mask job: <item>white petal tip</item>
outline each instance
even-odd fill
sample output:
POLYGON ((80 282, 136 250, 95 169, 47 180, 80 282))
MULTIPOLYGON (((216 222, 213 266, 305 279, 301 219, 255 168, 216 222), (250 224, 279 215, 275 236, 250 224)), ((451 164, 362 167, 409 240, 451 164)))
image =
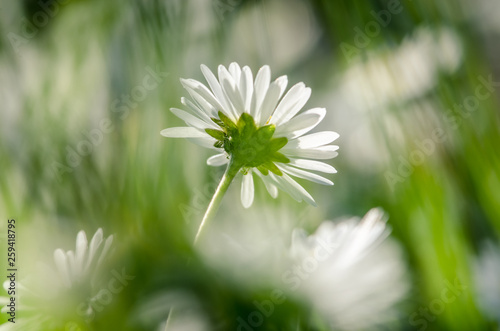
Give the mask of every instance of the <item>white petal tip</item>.
POLYGON ((94 235, 91 241, 95 242, 96 241, 102 241, 103 237, 103 232, 102 228, 99 228, 94 235))
POLYGON ((243 176, 242 184, 241 189, 241 201, 244 208, 248 208, 252 205, 254 198, 254 189, 253 176, 251 172, 243 176))
POLYGON ((85 233, 86 232, 82 230, 77 234, 76 243, 77 246, 82 245, 87 245, 87 238, 85 233))
POLYGON ((168 128, 161 131, 160 134, 165 137, 172 138, 205 138, 210 137, 205 133, 193 127, 171 127, 173 128, 168 128))

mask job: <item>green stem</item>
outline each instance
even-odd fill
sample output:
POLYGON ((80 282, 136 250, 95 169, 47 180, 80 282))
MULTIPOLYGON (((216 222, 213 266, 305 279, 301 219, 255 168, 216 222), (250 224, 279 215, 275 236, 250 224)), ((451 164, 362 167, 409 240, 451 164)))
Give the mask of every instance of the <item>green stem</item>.
MULTIPOLYGON (((204 228, 206 228, 208 223, 214 218, 221 203, 224 195, 229 187, 231 183, 241 167, 235 164, 232 159, 231 159, 221 180, 212 198, 199 227, 197 233, 195 237, 194 244, 196 245, 199 240, 204 228)), ((165 331, 171 329, 173 321, 178 314, 176 306, 172 306, 165 325, 165 331)))
POLYGON ((174 318, 174 315, 176 312, 177 311, 175 306, 172 306, 169 313, 165 326, 164 331, 167 331, 173 327, 171 326, 173 322, 172 322, 174 318))
POLYGON ((221 180, 212 198, 199 227, 197 233, 195 237, 194 244, 196 245, 199 240, 204 228, 209 224, 216 214, 224 196, 231 183, 241 167, 235 164, 232 159, 231 159, 221 180))

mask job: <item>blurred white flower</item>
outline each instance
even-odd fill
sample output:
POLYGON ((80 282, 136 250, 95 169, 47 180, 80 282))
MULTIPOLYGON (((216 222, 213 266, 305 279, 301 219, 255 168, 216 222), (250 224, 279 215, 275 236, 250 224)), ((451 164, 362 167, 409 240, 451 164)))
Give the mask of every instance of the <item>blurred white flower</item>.
POLYGON ((390 138, 392 142, 402 144, 405 153, 408 147, 405 143, 405 137, 410 136, 429 137, 434 129, 443 124, 439 121, 442 105, 429 95, 439 81, 440 75, 450 75, 456 72, 463 62, 464 47, 460 35, 454 29, 444 26, 431 27, 423 26, 416 29, 397 45, 385 45, 372 50, 367 50, 365 55, 353 60, 346 70, 332 80, 332 87, 326 90, 321 97, 323 103, 330 109, 337 109, 342 111, 333 112, 328 121, 342 128, 343 143, 346 147, 344 157, 351 166, 365 172, 378 173, 393 161, 387 147, 385 136, 390 138), (424 120, 426 125, 414 125, 424 120))
POLYGON ((59 277, 63 285, 68 288, 83 281, 90 280, 94 276, 93 273, 102 263, 110 249, 113 239, 113 234, 104 241, 103 231, 100 227, 92 238, 89 245, 85 232, 83 230, 78 233, 76 240, 76 248, 74 253, 72 250, 65 252, 61 249, 56 249, 54 253, 54 259, 57 269, 59 277))
POLYGON ((482 248, 480 255, 476 261, 474 271, 478 300, 481 308, 489 317, 495 319, 499 324, 500 322, 500 252, 500 248, 489 241, 482 248))
POLYGON ((371 209, 361 221, 357 217, 336 224, 328 221, 322 223, 313 235, 308 236, 301 230, 295 230, 292 239, 292 254, 296 264, 283 274, 282 281, 309 300, 312 304, 331 324, 333 329, 358 330, 386 323, 398 316, 394 306, 406 295, 408 284, 405 277, 406 269, 404 261, 398 246, 388 238, 390 231, 386 226, 384 214, 380 209, 371 209))
POLYGON ((261 207, 251 209, 245 212, 242 207, 231 205, 231 201, 237 197, 230 197, 228 205, 213 224, 207 235, 208 239, 200 242, 197 248, 204 261, 233 282, 237 282, 246 288, 260 289, 272 286, 281 286, 281 275, 289 266, 288 256, 289 252, 290 234, 298 224, 303 226, 308 220, 320 217, 321 211, 308 205, 304 208, 292 208, 287 204, 280 206, 273 206, 265 205, 261 207), (233 221, 238 218, 238 222, 233 221))
POLYGON ((207 160, 208 165, 215 166, 230 164, 244 174, 242 183, 241 198, 243 206, 247 208, 253 203, 254 195, 253 174, 259 176, 263 181, 270 195, 275 198, 278 194, 278 187, 288 193, 296 200, 315 205, 315 201, 307 191, 288 175, 309 180, 324 185, 334 185, 331 181, 310 171, 317 171, 327 173, 335 173, 336 169, 328 164, 310 159, 330 159, 337 156, 338 146, 328 145, 338 138, 338 134, 331 131, 319 132, 303 136, 321 122, 326 114, 325 108, 314 108, 297 115, 311 95, 311 90, 301 82, 295 85, 283 96, 288 82, 287 76, 282 76, 271 82, 271 74, 269 66, 263 66, 254 79, 250 68, 246 66, 242 68, 236 63, 231 63, 228 69, 221 65, 218 68, 218 79, 204 64, 200 67, 211 89, 193 79, 181 79, 181 82, 194 101, 182 97, 181 101, 190 112, 174 108, 170 109, 174 114, 186 122, 187 127, 176 127, 163 130, 161 134, 167 137, 186 138, 205 147, 214 149, 219 152, 207 160))
MULTIPOLYGON (((103 235, 103 231, 100 227, 89 242, 83 229, 77 234, 75 251, 58 249, 54 251, 54 268, 41 262, 37 264, 37 274, 17 282, 16 287, 16 310, 23 312, 21 320, 16 317, 16 323, 7 323, 0 326, 0 330, 42 330, 59 327, 65 314, 78 316, 83 319, 93 314, 92 301, 99 291, 94 286, 98 280, 99 270, 110 250, 113 239, 112 235, 105 239, 103 235)), ((9 298, 0 297, 0 303, 5 304, 9 298)), ((4 313, 8 311, 10 307, 4 306, 0 312, 4 313)), ((6 281, 3 285, 6 291, 9 286, 10 281, 6 281)))

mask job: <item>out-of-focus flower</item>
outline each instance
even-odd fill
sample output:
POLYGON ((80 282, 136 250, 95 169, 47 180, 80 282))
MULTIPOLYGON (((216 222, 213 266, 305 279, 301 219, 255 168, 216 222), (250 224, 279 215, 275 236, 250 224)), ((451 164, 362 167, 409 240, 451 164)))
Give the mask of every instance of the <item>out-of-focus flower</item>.
POLYGON ((267 287, 276 287, 281 285, 281 274, 290 266, 288 257, 290 240, 290 234, 298 224, 305 225, 309 219, 320 218, 321 210, 308 206, 302 209, 291 208, 286 203, 280 207, 266 205, 251 209, 245 212, 242 207, 230 203, 238 197, 229 197, 229 207, 224 210, 212 225, 210 230, 207 234, 207 239, 197 244, 197 249, 206 263, 233 282, 237 282, 246 288, 261 289, 267 287), (238 218, 238 222, 233 221, 238 218))
POLYGON ((481 309, 491 318, 500 323, 500 281, 499 277, 500 273, 500 248, 489 241, 488 243, 484 245, 480 255, 475 264, 475 277, 478 299, 481 309))
POLYGON ((433 98, 429 98, 429 94, 439 82, 441 75, 452 75, 458 70, 463 62, 464 45, 459 33, 450 27, 439 26, 432 28, 423 26, 416 29, 398 45, 387 45, 365 51, 363 56, 352 60, 347 69, 332 81, 332 87, 325 90, 320 99, 329 109, 350 110, 333 112, 328 121, 342 128, 343 143, 346 148, 343 157, 352 167, 377 174, 393 162, 385 141, 380 139, 380 132, 385 137, 390 137, 393 144, 401 144, 403 149, 400 153, 406 152, 405 137, 410 136, 428 137, 435 128, 442 125, 439 119, 441 105, 433 98), (425 118, 425 125, 417 125, 421 120, 425 118))
POLYGON ((292 254, 296 264, 282 275, 283 280, 293 291, 297 291, 310 301, 315 308, 331 323, 333 329, 358 330, 388 322, 396 317, 395 305, 404 297, 408 289, 408 284, 405 276, 406 268, 398 246, 388 238, 389 230, 386 226, 384 214, 380 209, 371 209, 361 221, 355 217, 337 224, 327 221, 322 223, 313 235, 307 236, 302 229, 294 231, 292 242, 292 254))
POLYGON ((246 66, 242 68, 236 63, 231 63, 228 69, 221 65, 218 69, 218 80, 207 66, 202 65, 201 69, 211 89, 194 79, 181 79, 181 83, 189 93, 193 100, 182 98, 182 102, 190 112, 174 108, 172 112, 187 123, 188 127, 176 127, 163 130, 161 134, 167 137, 187 138, 205 147, 220 151, 206 162, 212 166, 229 165, 243 173, 241 199, 243 206, 247 208, 253 203, 254 195, 253 174, 259 176, 263 181, 270 195, 275 198, 278 194, 278 187, 288 193, 296 200, 315 205, 315 201, 307 191, 293 179, 289 175, 326 185, 334 185, 331 181, 310 171, 329 173, 337 172, 331 165, 315 160, 322 159, 331 159, 337 155, 338 146, 330 145, 339 136, 336 132, 326 131, 305 135, 320 123, 326 114, 325 108, 314 108, 297 115, 310 97, 311 89, 305 86, 302 82, 295 85, 283 96, 288 82, 287 76, 282 76, 270 83, 271 72, 269 66, 263 66, 254 79, 250 68, 246 66))
MULTIPOLYGON (((98 229, 89 243, 83 230, 77 234, 75 251, 58 249, 54 250, 54 261, 55 267, 51 267, 43 263, 37 265, 38 273, 32 277, 24 279, 16 284, 16 295, 17 305, 16 310, 22 312, 22 318, 16 319, 16 323, 7 323, 0 326, 0 330, 45 330, 61 327, 65 317, 83 320, 94 314, 92 303, 101 290, 95 287, 98 280, 100 268, 108 255, 113 241, 113 236, 104 239, 102 229, 98 229)), ((10 285, 10 281, 5 281, 3 287, 7 290, 10 285)), ((2 313, 8 312, 10 308, 5 306, 1 309, 2 313)), ((0 297, 0 303, 5 303, 7 298, 0 297)))

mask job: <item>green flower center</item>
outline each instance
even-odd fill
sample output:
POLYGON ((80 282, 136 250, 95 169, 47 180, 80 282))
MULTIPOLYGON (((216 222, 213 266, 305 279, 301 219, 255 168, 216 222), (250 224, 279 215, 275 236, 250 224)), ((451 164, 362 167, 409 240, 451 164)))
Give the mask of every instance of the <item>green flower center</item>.
POLYGON ((242 169, 246 172, 250 168, 257 168, 262 174, 267 175, 270 171, 277 175, 281 176, 283 174, 274 162, 287 163, 291 161, 278 151, 287 144, 288 139, 284 137, 272 138, 275 131, 275 125, 266 125, 258 128, 255 123, 254 119, 248 113, 242 113, 236 124, 232 121, 220 111, 218 111, 219 118, 211 118, 222 130, 210 129, 204 130, 218 141, 213 145, 218 148, 222 148, 229 154, 234 165, 242 169))

